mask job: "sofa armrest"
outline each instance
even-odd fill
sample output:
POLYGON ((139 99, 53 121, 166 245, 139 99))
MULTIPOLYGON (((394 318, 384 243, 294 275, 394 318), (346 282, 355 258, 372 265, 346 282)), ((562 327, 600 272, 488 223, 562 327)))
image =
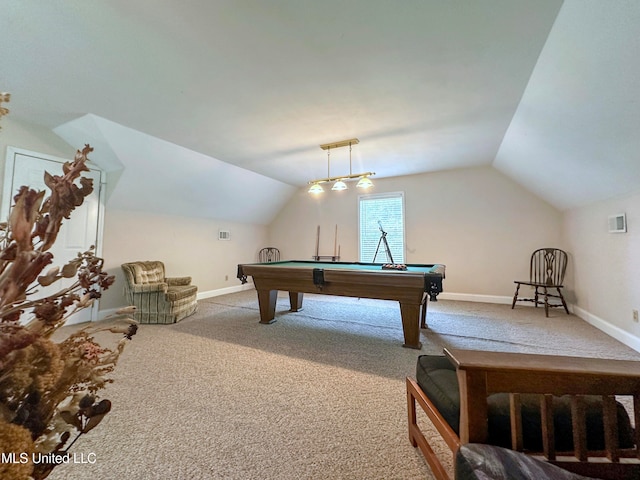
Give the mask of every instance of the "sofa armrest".
POLYGON ((191 276, 185 276, 183 277, 169 277, 165 279, 166 283, 170 286, 187 286, 191 284, 192 278, 191 276))
POLYGON ((540 394, 540 417, 542 432, 542 454, 545 459, 572 471, 599 478, 640 478, 640 431, 631 429, 629 419, 623 409, 623 416, 618 415, 616 396, 632 397, 635 418, 640 418, 640 362, 608 359, 585 358, 549 355, 540 355, 445 349, 445 353, 456 366, 460 390, 460 439, 462 443, 486 443, 488 429, 487 396, 500 392, 509 394, 511 402, 511 427, 512 449, 522 450, 523 426, 520 411, 520 394, 540 394), (573 449, 568 460, 566 453, 557 451, 555 441, 554 396, 571 396, 571 425, 574 441, 573 449), (590 395, 601 397, 603 448, 594 450, 588 447, 588 443, 584 397, 590 395), (589 457, 606 456, 607 462, 590 462, 589 457), (623 446, 620 442, 623 436, 632 438, 628 441, 631 445, 623 446))
MULTIPOLYGON (((487 437, 487 407, 486 398, 495 393, 521 394, 530 393, 559 396, 566 395, 598 395, 612 399, 616 395, 636 396, 640 390, 640 362, 619 360, 497 352, 449 349, 445 349, 445 353, 456 367, 461 395, 460 430, 460 438, 463 443, 475 442, 484 443, 487 437)), ((615 406, 615 402, 606 401, 610 414, 615 406)))
POLYGON ((452 430, 434 401, 439 399, 428 397, 417 382, 407 378, 409 437, 413 446, 420 447, 436 478, 442 480, 450 478, 417 424, 416 417, 417 402, 454 454, 465 443, 495 443, 496 415, 500 418, 499 433, 503 432, 505 419, 511 449, 537 455, 549 462, 581 475, 609 480, 640 479, 640 428, 632 428, 627 411, 616 399, 618 395, 632 401, 633 416, 640 420, 640 362, 636 361, 450 349, 445 349, 444 353, 455 367, 459 395, 456 401, 459 409, 459 434, 452 430), (539 440, 533 448, 526 445, 532 433, 539 434, 539 440), (502 397, 497 411, 497 397, 502 397), (568 434, 571 444, 564 441, 568 434), (554 435, 557 428, 559 436, 554 435))
POLYGON ((150 283, 148 284, 136 284, 129 287, 131 292, 134 294, 160 292, 166 293, 168 289, 168 283, 150 283))

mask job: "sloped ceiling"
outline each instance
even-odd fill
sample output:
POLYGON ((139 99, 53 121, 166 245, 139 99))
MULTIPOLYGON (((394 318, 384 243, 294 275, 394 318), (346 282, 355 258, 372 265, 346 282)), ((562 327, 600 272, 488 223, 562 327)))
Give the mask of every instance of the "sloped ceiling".
POLYGON ((107 204, 115 208, 196 217, 203 217, 257 224, 268 224, 295 191, 294 187, 264 176, 187 149, 96 116, 89 114, 57 127, 54 131, 72 145, 90 144, 98 154, 91 154, 89 158, 107 172, 109 181, 107 188, 107 204))
MULTIPOLYGON (((251 210, 260 204, 263 221, 276 213, 293 191, 311 179, 327 175, 326 155, 318 145, 355 137, 361 141, 353 150, 353 172, 374 170, 378 178, 471 166, 492 164, 560 209, 623 193, 638 184, 638 107, 634 87, 639 74, 637 27, 640 2, 617 0, 509 0, 405 0, 397 3, 384 0, 111 0, 103 3, 81 0, 3 1, 0 23, 1 89, 12 92, 11 115, 52 129, 70 141, 79 142, 76 133, 88 127, 104 148, 104 161, 123 166, 139 188, 131 190, 123 172, 112 198, 148 209, 175 208, 208 216, 219 214, 217 210, 199 209, 205 191, 211 203, 230 205, 242 196, 253 200, 232 213, 237 221, 253 221, 251 210), (246 173, 251 188, 232 189, 222 163, 236 166, 234 181, 242 182, 246 173), (157 185, 164 185, 165 197, 150 205, 136 197, 143 192, 155 193, 157 185), (563 194, 551 176, 565 178, 563 194), (273 196, 259 196, 262 187, 268 188, 273 196), (197 195, 184 194, 187 184, 197 195), (599 173, 621 170, 613 176, 599 173), (576 177, 575 188, 566 184, 576 177)), ((348 150, 332 151, 331 176, 349 172, 348 150)))
POLYGON ((619 1, 579 0, 564 3, 494 162, 494 166, 558 208, 566 209, 640 190, 640 1, 619 1))

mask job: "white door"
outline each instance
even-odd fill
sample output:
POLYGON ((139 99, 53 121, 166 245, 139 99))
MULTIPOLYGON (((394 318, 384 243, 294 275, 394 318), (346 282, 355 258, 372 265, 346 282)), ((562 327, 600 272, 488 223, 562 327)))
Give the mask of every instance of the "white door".
MULTIPOLYGON (((72 212, 70 219, 64 220, 55 243, 50 250, 54 257, 52 264, 46 268, 43 273, 55 266, 61 267, 80 253, 89 249, 92 245, 96 247, 98 256, 101 249, 101 229, 102 205, 101 201, 102 173, 99 169, 90 167, 90 171, 81 175, 93 179, 93 192, 85 198, 83 204, 72 212)), ((9 147, 7 153, 2 209, 3 219, 7 219, 10 207, 13 203, 13 197, 21 186, 25 185, 38 190, 47 190, 46 198, 50 191, 44 183, 44 172, 46 171, 53 175, 62 175, 62 166, 67 160, 9 147)), ((68 324, 97 320, 97 301, 91 309, 85 309, 75 314, 69 319, 68 324)), ((62 279, 47 288, 40 287, 34 298, 40 298, 54 293, 71 284, 75 279, 62 279)))

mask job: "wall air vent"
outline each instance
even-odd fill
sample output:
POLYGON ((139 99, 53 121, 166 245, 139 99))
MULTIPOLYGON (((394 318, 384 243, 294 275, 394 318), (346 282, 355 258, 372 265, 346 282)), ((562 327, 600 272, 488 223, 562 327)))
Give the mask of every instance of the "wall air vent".
POLYGON ((608 229, 609 233, 627 233, 626 215, 624 213, 613 215, 608 217, 608 229))
POLYGON ((218 240, 230 240, 230 231, 219 230, 218 235, 218 240))

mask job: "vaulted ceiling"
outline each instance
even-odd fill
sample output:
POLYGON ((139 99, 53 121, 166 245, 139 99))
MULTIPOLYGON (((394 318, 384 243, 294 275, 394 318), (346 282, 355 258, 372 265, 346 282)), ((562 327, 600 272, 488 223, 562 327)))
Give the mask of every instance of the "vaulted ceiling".
MULTIPOLYGON (((495 167, 561 210, 635 191, 640 183, 640 108, 636 89, 640 72, 640 2, 632 0, 402 0, 152 0, 89 2, 84 0, 0 1, 0 89, 11 92, 11 117, 50 128, 73 144, 98 144, 93 160, 119 172, 112 201, 131 206, 130 194, 115 195, 117 188, 144 196, 162 197, 140 209, 185 209, 199 205, 227 205, 243 195, 250 199, 231 213, 238 220, 266 222, 297 188, 313 178, 327 176, 327 156, 318 145, 355 137, 361 141, 353 150, 353 172, 375 170, 377 178, 483 165, 495 167), (229 189, 230 179, 240 185, 246 177, 248 188, 229 189), (178 201, 165 192, 183 192, 191 190, 178 201)), ((348 148, 331 152, 331 176, 349 172, 348 148)), ((225 216, 218 208, 198 208, 206 216, 225 216)))

